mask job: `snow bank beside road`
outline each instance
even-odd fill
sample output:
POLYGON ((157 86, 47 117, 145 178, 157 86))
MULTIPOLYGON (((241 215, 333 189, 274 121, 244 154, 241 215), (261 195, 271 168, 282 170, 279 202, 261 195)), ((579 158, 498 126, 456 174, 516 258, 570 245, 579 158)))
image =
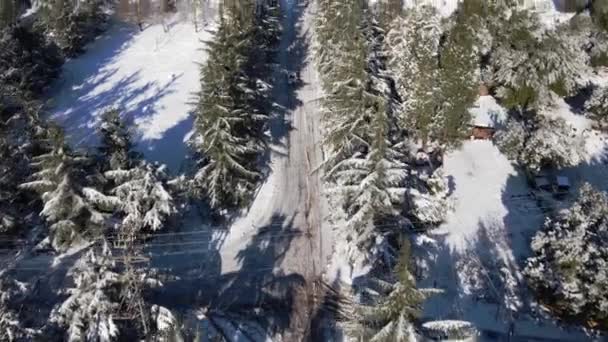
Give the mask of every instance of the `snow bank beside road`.
POLYGON ((65 129, 72 142, 77 145, 94 145, 96 141, 94 132, 99 119, 104 110, 113 107, 121 109, 123 114, 135 123, 138 146, 148 160, 163 162, 174 172, 178 171, 186 151, 185 141, 192 126, 191 109, 192 93, 200 89, 198 62, 203 62, 206 57, 201 40, 210 40, 212 34, 208 27, 197 33, 190 22, 181 22, 176 19, 168 24, 169 31, 165 32, 161 24, 151 25, 140 32, 136 26, 118 22, 114 23, 107 32, 97 39, 83 56, 69 61, 64 66, 62 78, 58 81, 52 94, 52 118, 58 121, 65 129))

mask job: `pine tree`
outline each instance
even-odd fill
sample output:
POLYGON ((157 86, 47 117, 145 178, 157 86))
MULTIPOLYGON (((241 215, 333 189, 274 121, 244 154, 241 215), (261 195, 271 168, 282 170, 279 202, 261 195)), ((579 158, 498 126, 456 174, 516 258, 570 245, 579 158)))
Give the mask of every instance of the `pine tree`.
POLYGON ((176 210, 171 194, 167 189, 167 177, 162 168, 146 163, 142 164, 127 170, 116 169, 105 172, 105 177, 111 180, 117 185, 111 190, 111 195, 118 199, 117 201, 109 197, 112 203, 116 203, 123 218, 122 225, 130 226, 132 230, 137 232, 150 231, 156 231, 162 229, 167 220, 176 210))
POLYGON ((200 159, 200 168, 194 177, 194 183, 198 191, 208 196, 211 206, 216 209, 236 208, 245 206, 249 201, 261 175, 256 164, 257 158, 264 149, 264 141, 263 130, 267 117, 263 111, 268 104, 264 98, 264 90, 259 90, 259 65, 268 61, 252 61, 253 42, 268 42, 268 33, 255 28, 255 5, 251 2, 230 5, 228 18, 221 20, 215 40, 207 43, 209 55, 207 63, 201 68, 201 90, 197 96, 195 131, 191 144, 200 159))
POLYGON ((22 233, 22 229, 26 223, 25 219, 33 209, 23 191, 18 186, 29 178, 32 172, 30 165, 32 156, 37 146, 38 137, 44 130, 37 109, 39 105, 35 102, 26 100, 21 92, 8 86, 0 90, 0 161, 0 219, 0 232, 5 234, 22 233))
POLYGON ((100 156, 103 161, 102 171, 123 169, 124 170, 129 169, 137 164, 141 157, 139 153, 136 153, 133 149, 133 145, 130 131, 121 117, 118 110, 113 109, 105 112, 102 116, 101 124, 98 129, 101 137, 101 143, 98 149, 100 156))
POLYGON ((18 6, 15 0, 4 0, 0 2, 0 29, 4 28, 4 27, 12 25, 16 22, 18 6))
POLYGON ((577 45, 575 39, 563 28, 543 32, 538 17, 526 11, 514 11, 506 24, 507 29, 497 38, 499 42, 497 48, 492 54, 490 62, 494 70, 494 80, 499 86, 497 94, 508 108, 537 109, 546 106, 551 99, 551 94, 555 93, 560 96, 572 95, 579 85, 581 71, 587 64, 587 56, 577 45))
POLYGON ((411 257, 409 243, 405 242, 402 246, 398 263, 395 269, 395 282, 389 282, 378 279, 376 281, 379 291, 370 292, 371 298, 368 303, 356 306, 353 319, 347 324, 346 329, 350 336, 367 341, 379 342, 383 341, 406 342, 417 341, 416 335, 412 321, 418 318, 421 313, 421 306, 425 298, 425 294, 416 288, 414 279, 410 270, 411 257))
POLYGON ((32 167, 38 170, 32 175, 33 180, 20 185, 21 188, 38 192, 43 203, 43 210, 39 213, 50 224, 50 229, 52 246, 58 250, 65 250, 75 243, 81 242, 88 237, 98 235, 105 222, 105 216, 93 208, 85 197, 87 176, 85 169, 87 168, 88 158, 73 153, 65 144, 63 134, 59 128, 51 127, 48 134, 48 152, 33 158, 32 167))
POLYGON ((527 260, 525 274, 530 285, 536 292, 541 302, 549 304, 556 314, 568 318, 576 318, 584 322, 596 322, 601 330, 608 327, 608 290, 606 283, 608 276, 608 198, 604 192, 593 189, 588 183, 581 188, 578 200, 568 209, 547 220, 542 230, 537 233, 530 244, 534 255, 527 260))
POLYGON ((6 273, 0 281, 0 340, 9 342, 24 341, 32 341, 37 332, 32 329, 28 329, 23 321, 22 310, 25 300, 31 288, 29 284, 21 282, 11 277, 7 277, 6 273))
POLYGON ((608 5, 605 1, 597 0, 592 0, 591 11, 594 20, 600 28, 607 32, 608 32, 608 5))
POLYGON ((574 128, 561 118, 554 119, 539 115, 534 121, 524 124, 512 119, 507 124, 507 128, 497 134, 496 141, 499 148, 511 159, 516 161, 529 170, 538 171, 544 168, 560 168, 579 165, 584 159, 585 153, 584 142, 580 135, 576 134, 574 128))
POLYGON ((608 87, 598 87, 594 88, 591 96, 585 104, 585 110, 588 116, 593 119, 597 121, 600 128, 605 126, 608 120, 608 87))
POLYGON ((441 124, 438 111, 439 105, 436 99, 438 92, 438 86, 437 81, 440 77, 439 68, 439 47, 442 31, 439 16, 433 7, 423 6, 409 10, 405 16, 399 17, 393 22, 386 38, 386 48, 389 58, 388 69, 395 77, 396 85, 402 104, 398 116, 400 127, 407 130, 415 137, 419 138, 424 144, 439 137, 441 124))
POLYGON ((74 287, 67 289, 69 296, 59 305, 52 310, 49 321, 65 331, 64 340, 69 342, 88 341, 110 342, 115 340, 119 335, 118 323, 112 317, 118 312, 119 306, 120 275, 116 271, 116 265, 108 245, 104 242, 100 251, 90 250, 85 255, 69 273, 74 282, 74 287))
POLYGON ((326 66, 319 66, 326 71, 324 81, 327 94, 323 100, 323 119, 326 126, 330 128, 324 142, 330 152, 326 165, 330 168, 341 161, 354 155, 358 152, 363 153, 368 149, 371 135, 370 123, 376 112, 383 110, 378 106, 384 107, 382 96, 374 87, 375 79, 368 73, 370 45, 363 32, 363 10, 356 0, 351 3, 347 2, 336 3, 337 11, 346 13, 342 28, 352 36, 343 38, 334 60, 327 60, 326 66))
POLYGON ((403 186, 407 172, 406 165, 400 160, 404 158, 392 147, 388 137, 388 120, 383 102, 376 102, 376 110, 372 123, 373 137, 367 154, 356 153, 351 157, 340 162, 327 172, 327 177, 335 183, 333 191, 342 192, 344 197, 344 209, 348 217, 347 224, 355 233, 353 237, 362 248, 367 248, 365 245, 373 241, 374 224, 384 219, 397 217, 401 216, 400 205, 403 201, 405 192, 403 186))
POLYGON ((439 141, 446 144, 457 144, 467 132, 471 119, 469 111, 477 97, 477 92, 479 84, 477 73, 479 69, 478 54, 476 50, 474 37, 475 27, 470 26, 469 19, 461 16, 456 16, 455 23, 448 32, 444 44, 440 50, 440 66, 438 92, 437 96, 441 101, 439 112, 441 131, 439 141))
POLYGON ((55 78, 59 75, 63 61, 58 48, 53 44, 47 42, 45 36, 39 32, 23 25, 17 25, 1 31, 0 40, 0 82, 3 92, 12 92, 15 88, 24 92, 19 96, 28 97, 41 95, 55 78))
POLYGON ((380 25, 383 30, 387 30, 390 26, 394 19, 402 14, 404 5, 402 0, 384 0, 376 2, 375 7, 376 16, 380 25))

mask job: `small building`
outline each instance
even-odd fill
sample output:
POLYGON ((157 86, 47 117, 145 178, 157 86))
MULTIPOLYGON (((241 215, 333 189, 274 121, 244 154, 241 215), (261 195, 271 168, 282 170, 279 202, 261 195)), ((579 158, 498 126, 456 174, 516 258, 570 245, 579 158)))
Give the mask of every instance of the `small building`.
POLYGON ((470 125, 471 129, 471 139, 480 140, 491 140, 495 133, 496 129, 506 121, 506 112, 495 100, 492 96, 487 95, 485 96, 480 96, 475 105, 470 111, 471 117, 471 121, 470 125))

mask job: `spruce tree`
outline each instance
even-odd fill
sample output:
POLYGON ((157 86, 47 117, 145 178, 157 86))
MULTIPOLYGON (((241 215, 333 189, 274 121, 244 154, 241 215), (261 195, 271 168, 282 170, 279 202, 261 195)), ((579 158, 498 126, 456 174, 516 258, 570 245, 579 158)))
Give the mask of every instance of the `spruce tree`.
POLYGON ((334 60, 328 60, 325 67, 321 65, 327 71, 324 81, 327 94, 323 100, 323 119, 329 130, 325 138, 324 144, 328 147, 330 154, 326 163, 330 168, 346 158, 358 152, 364 151, 369 147, 370 135, 369 125, 377 109, 378 103, 382 101, 379 94, 370 88, 373 81, 368 71, 368 64, 369 44, 362 30, 363 9, 358 1, 336 3, 337 10, 346 14, 345 22, 342 22, 342 27, 349 36, 343 37, 334 60))
POLYGON ((402 105, 397 116, 401 127, 407 130, 415 137, 421 140, 423 145, 432 140, 439 138, 442 124, 438 114, 439 105, 437 100, 439 88, 438 81, 440 77, 439 62, 439 46, 442 33, 439 16, 433 7, 423 6, 409 10, 407 14, 396 19, 392 24, 386 39, 386 50, 389 57, 388 70, 395 75, 396 86, 402 105))
POLYGON ((0 29, 4 28, 4 27, 12 25, 16 22, 17 16, 18 5, 15 0, 4 0, 0 2, 0 29))
POLYGON ((122 215, 122 224, 130 226, 135 232, 144 231, 156 231, 163 228, 169 216, 175 213, 176 209, 173 201, 173 197, 167 189, 167 177, 162 168, 146 163, 142 164, 127 170, 116 169, 105 172, 105 177, 111 180, 117 185, 111 190, 111 194, 118 199, 119 209, 122 215))
POLYGON ((333 190, 344 194, 344 210, 348 216, 347 225, 356 232, 353 236, 361 248, 365 248, 367 244, 373 241, 374 225, 384 219, 397 217, 401 215, 400 206, 403 202, 405 191, 403 187, 407 172, 406 165, 400 160, 404 158, 390 144, 388 131, 389 121, 386 114, 386 109, 380 98, 376 105, 376 111, 371 124, 371 139, 368 153, 355 153, 350 157, 341 161, 327 172, 327 177, 335 182, 333 190))
POLYGON ((91 249, 85 255, 69 273, 74 282, 74 286, 66 291, 70 295, 60 304, 53 309, 50 316, 50 322, 65 332, 63 340, 70 342, 87 341, 111 342, 116 340, 120 333, 118 325, 113 316, 117 313, 120 305, 119 291, 121 286, 116 264, 111 253, 109 246, 104 242, 100 250, 91 249))
POLYGON ((442 121, 440 124, 442 131, 438 138, 440 142, 447 144, 456 144, 466 135, 471 119, 469 111, 477 97, 477 92, 479 85, 477 73, 479 69, 478 54, 475 48, 474 34, 475 30, 467 19, 457 15, 455 24, 449 30, 443 46, 440 51, 440 66, 438 92, 437 96, 440 100, 440 117, 442 121))
POLYGON ((63 133, 59 128, 51 127, 48 132, 47 138, 48 144, 46 152, 33 158, 32 167, 38 170, 32 176, 32 180, 20 185, 21 188, 38 192, 43 203, 43 208, 39 215, 45 218, 49 225, 52 246, 58 250, 65 250, 75 243, 82 242, 89 237, 98 235, 105 222, 105 216, 93 208, 86 197, 88 176, 85 170, 90 161, 86 156, 79 155, 71 151, 64 141, 63 133))
POLYGON ((131 132, 120 115, 119 111, 114 108, 103 113, 100 125, 98 129, 101 137, 101 142, 98 148, 99 153, 102 160, 102 171, 122 169, 124 170, 129 169, 135 165, 141 157, 140 154, 134 151, 131 136, 131 132))
POLYGON ((490 63, 494 72, 494 80, 499 86, 496 94, 503 100, 503 104, 509 108, 532 109, 542 108, 550 104, 551 94, 556 94, 562 97, 572 95, 580 84, 580 75, 586 66, 588 57, 566 30, 560 27, 554 30, 543 31, 538 17, 530 12, 514 10, 506 23, 505 30, 497 36, 497 46, 491 57, 490 63))
POLYGON ((585 104, 585 110, 587 115, 591 118, 597 121, 598 125, 602 128, 605 127, 608 120, 608 87, 598 87, 594 89, 591 96, 585 104))
POLYGON ((99 149, 99 157, 105 179, 109 188, 101 192, 89 190, 86 193, 90 201, 96 204, 100 208, 109 211, 122 218, 122 225, 137 233, 147 231, 154 231, 162 229, 168 218, 176 212, 173 197, 168 189, 168 177, 165 172, 164 167, 149 163, 141 159, 141 155, 134 151, 131 136, 129 129, 116 110, 110 110, 103 115, 99 130, 101 134, 101 145, 99 149))
MULTIPOLYGON (((258 157, 264 149, 265 136, 263 131, 267 118, 263 110, 268 109, 267 91, 260 87, 264 82, 259 79, 261 69, 265 71, 267 60, 258 60, 252 43, 272 44, 267 32, 263 32, 255 25, 258 20, 256 9, 256 5, 250 1, 226 5, 228 13, 226 18, 222 17, 215 40, 207 43, 208 57, 207 63, 201 67, 201 90, 197 95, 195 131, 191 144, 200 159, 199 170, 194 177, 194 182, 197 192, 204 194, 209 198, 211 206, 216 209, 238 208, 247 205, 250 201, 254 190, 261 175, 256 164, 258 157)), ((267 27, 275 32, 277 25, 269 22, 267 27)), ((263 20, 269 19, 265 15, 263 20)))
POLYGON ((347 334, 360 340, 379 342, 412 342, 417 340, 416 335, 412 321, 420 317, 425 294, 416 288, 415 280, 410 271, 411 259, 409 244, 406 240, 402 245, 398 263, 395 268, 394 282, 375 279, 377 290, 372 292, 368 291, 371 297, 369 301, 355 307, 354 316, 346 325, 347 334))

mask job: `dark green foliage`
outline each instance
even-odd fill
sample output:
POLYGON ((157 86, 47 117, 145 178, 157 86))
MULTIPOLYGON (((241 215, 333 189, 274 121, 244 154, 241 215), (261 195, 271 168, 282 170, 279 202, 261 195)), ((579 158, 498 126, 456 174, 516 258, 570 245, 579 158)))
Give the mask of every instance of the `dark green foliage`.
POLYGON ((0 89, 0 216, 0 233, 24 233, 22 225, 25 224, 25 218, 35 209, 27 202, 31 201, 18 186, 27 179, 31 172, 30 165, 32 154, 36 151, 37 139, 43 129, 37 114, 38 104, 24 99, 20 92, 7 86, 0 89))
POLYGON ((75 243, 80 243, 88 237, 97 236, 104 223, 104 217, 93 209, 86 200, 85 187, 95 182, 91 159, 74 152, 65 144, 63 133, 58 127, 51 126, 45 133, 45 151, 41 154, 34 157, 31 165, 36 171, 31 177, 30 181, 19 185, 22 189, 36 191, 40 196, 43 206, 40 216, 45 218, 49 226, 52 246, 58 250, 64 251, 75 243))
POLYGON ((208 57, 207 63, 201 67, 201 82, 202 88, 197 97, 196 117, 195 124, 196 133, 190 143, 199 157, 199 170, 194 178, 196 191, 207 195, 214 209, 236 208, 246 206, 250 200, 257 183, 261 178, 258 162, 259 157, 264 150, 266 138, 264 134, 267 118, 266 113, 270 110, 269 87, 265 84, 270 73, 269 64, 272 58, 271 50, 277 41, 278 25, 276 18, 276 9, 264 7, 256 11, 256 4, 252 1, 225 4, 224 11, 228 14, 223 16, 214 41, 207 43, 208 57))
POLYGON ((439 96, 441 100, 442 133, 439 138, 441 142, 450 145, 456 144, 466 135, 471 119, 469 111, 476 99, 479 83, 476 72, 479 68, 479 60, 475 48, 474 36, 476 27, 464 17, 457 15, 455 24, 447 34, 445 42, 440 51, 440 65, 439 96))
POLYGON ((524 108, 528 108, 537 101, 538 95, 537 91, 533 87, 529 86, 525 86, 515 89, 508 89, 502 99, 502 104, 505 108, 510 109, 524 108))
POLYGON ((108 18, 106 14, 102 12, 101 7, 102 2, 98 0, 94 0, 84 1, 76 6, 69 0, 56 0, 41 9, 42 17, 42 25, 51 38, 62 50, 65 55, 69 57, 74 57, 84 52, 85 45, 90 42, 104 30, 106 22, 108 18))
POLYGON ((604 0, 592 0, 591 10, 592 16, 597 25, 602 29, 608 33, 608 3, 604 0))
POLYGON ((126 170, 134 166, 134 162, 142 156, 133 151, 133 145, 131 139, 131 132, 121 117, 119 111, 114 108, 105 112, 102 116, 102 120, 98 129, 101 136, 101 143, 98 148, 102 162, 101 172, 120 169, 126 170))
POLYGON ((422 304, 426 296, 416 288, 415 280, 411 273, 411 258, 409 244, 406 240, 402 245, 398 262, 395 268, 392 282, 377 280, 371 282, 375 292, 380 293, 371 296, 371 300, 367 303, 356 307, 353 321, 346 325, 351 336, 356 337, 363 341, 411 342, 416 340, 412 322, 420 317, 422 310, 422 304))
POLYGON ((15 24, 17 19, 18 13, 18 5, 16 0, 2 0, 0 3, 0 29, 15 24))
POLYGON ((601 52, 597 55, 591 57, 590 63, 592 67, 608 67, 608 53, 606 52, 601 52))
POLYGON ((54 79, 59 75, 61 66, 63 62, 60 52, 54 44, 47 43, 43 35, 27 27, 19 25, 14 27, 4 29, 1 34, 0 41, 0 84, 3 86, 11 86, 16 88, 25 92, 25 95, 40 95, 50 83, 54 79))

